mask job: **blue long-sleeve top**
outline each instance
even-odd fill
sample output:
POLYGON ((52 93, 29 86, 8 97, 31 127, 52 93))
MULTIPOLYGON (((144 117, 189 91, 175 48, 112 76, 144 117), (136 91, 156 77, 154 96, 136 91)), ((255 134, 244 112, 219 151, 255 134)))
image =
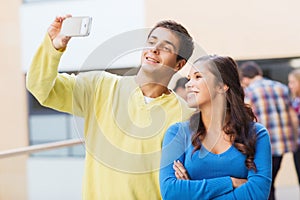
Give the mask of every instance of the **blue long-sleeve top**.
POLYGON ((189 128, 189 122, 183 122, 172 125, 167 131, 164 138, 161 162, 160 177, 160 186, 162 197, 166 200, 171 199, 202 200, 215 199, 222 200, 229 199, 240 200, 244 199, 263 200, 268 199, 272 179, 271 170, 272 165, 271 148, 269 135, 265 127, 258 123, 254 123, 257 135, 256 146, 256 152, 254 158, 254 162, 258 171, 256 172, 247 169, 245 165, 246 156, 236 149, 233 145, 227 150, 220 154, 216 154, 209 152, 202 144, 201 148, 193 153, 194 146, 191 143, 191 132, 189 128), (191 180, 178 180, 175 175, 173 165, 173 160, 179 160, 185 167, 191 180), (237 188, 233 188, 232 182, 230 177, 241 178, 247 179, 247 182, 237 188))

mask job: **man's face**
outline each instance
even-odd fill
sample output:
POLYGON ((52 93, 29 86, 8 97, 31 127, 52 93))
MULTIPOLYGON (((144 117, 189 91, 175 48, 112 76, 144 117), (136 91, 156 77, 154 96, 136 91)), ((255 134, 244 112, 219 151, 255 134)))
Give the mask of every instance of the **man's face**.
POLYGON ((177 62, 177 55, 179 51, 180 46, 180 42, 175 33, 165 28, 157 27, 151 34, 147 40, 146 47, 143 52, 142 57, 142 66, 143 70, 150 72, 169 73, 174 73, 174 71, 178 71, 179 63, 180 61, 177 62))
POLYGON ((247 77, 242 77, 242 79, 241 84, 243 88, 248 87, 250 85, 251 79, 247 77))
POLYGON ((292 95, 296 97, 300 95, 300 87, 299 82, 296 77, 292 74, 291 73, 288 77, 288 86, 292 94, 292 95))

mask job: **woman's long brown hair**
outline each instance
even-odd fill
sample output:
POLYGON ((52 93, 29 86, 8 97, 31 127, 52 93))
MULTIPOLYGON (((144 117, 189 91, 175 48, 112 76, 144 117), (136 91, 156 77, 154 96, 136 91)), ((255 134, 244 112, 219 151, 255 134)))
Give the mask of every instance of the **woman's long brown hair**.
MULTIPOLYGON (((225 123, 223 127, 223 131, 233 140, 233 145, 242 153, 246 156, 245 164, 248 169, 252 169, 256 172, 256 166, 254 161, 256 138, 255 128, 252 122, 257 121, 255 116, 250 106, 244 103, 244 91, 240 83, 238 70, 236 62, 232 58, 214 55, 212 56, 208 56, 202 57, 195 61, 194 64, 201 61, 203 63, 208 64, 210 72, 212 72, 217 78, 217 82, 225 84, 230 88, 226 92, 226 104, 227 102, 226 113, 227 115, 225 123)), ((192 137, 192 144, 194 147, 194 152, 201 148, 201 142, 205 137, 207 132, 202 120, 201 111, 194 113, 190 119, 190 128, 193 134, 192 137)))

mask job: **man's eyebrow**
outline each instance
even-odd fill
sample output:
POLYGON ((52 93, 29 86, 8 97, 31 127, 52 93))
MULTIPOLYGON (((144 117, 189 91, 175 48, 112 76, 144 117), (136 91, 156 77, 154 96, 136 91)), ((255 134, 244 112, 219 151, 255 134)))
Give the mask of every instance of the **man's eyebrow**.
MULTIPOLYGON (((177 50, 176 46, 171 42, 167 40, 164 40, 162 41, 170 45, 176 50, 177 50)), ((148 38, 152 38, 157 40, 158 38, 155 36, 152 35, 148 38)))
POLYGON ((157 38, 157 37, 152 35, 148 38, 158 39, 157 38))

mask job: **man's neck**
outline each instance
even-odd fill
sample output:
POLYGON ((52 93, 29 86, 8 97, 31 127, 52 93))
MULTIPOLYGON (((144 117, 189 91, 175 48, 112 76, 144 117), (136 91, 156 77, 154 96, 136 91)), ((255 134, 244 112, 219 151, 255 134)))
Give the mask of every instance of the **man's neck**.
POLYGON ((144 95, 145 96, 149 97, 154 98, 161 96, 163 94, 170 94, 168 87, 167 87, 171 78, 167 78, 167 76, 163 79, 157 80, 152 77, 146 76, 143 73, 139 72, 136 77, 135 80, 141 89, 144 95))
POLYGON ((144 96, 154 98, 161 96, 163 94, 170 94, 170 93, 169 89, 165 86, 158 84, 152 83, 148 83, 150 84, 146 84, 141 86, 140 87, 144 96))
POLYGON ((253 83, 258 80, 261 80, 263 77, 259 75, 258 75, 253 78, 251 80, 250 84, 253 83))

